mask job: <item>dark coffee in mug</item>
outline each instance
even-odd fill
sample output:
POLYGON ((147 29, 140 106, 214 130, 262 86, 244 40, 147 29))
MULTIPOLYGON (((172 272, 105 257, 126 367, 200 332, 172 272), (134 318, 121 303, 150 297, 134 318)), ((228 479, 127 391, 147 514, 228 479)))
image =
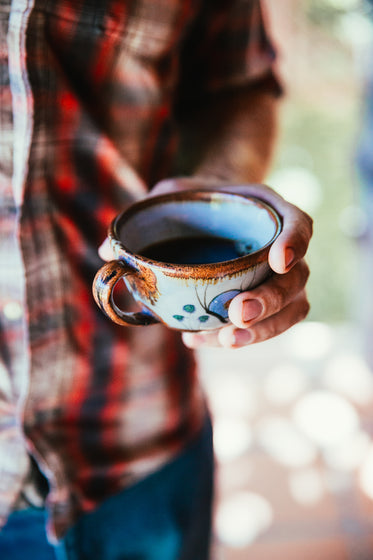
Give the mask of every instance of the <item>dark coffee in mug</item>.
POLYGON ((256 250, 255 245, 255 241, 245 241, 207 235, 200 235, 200 236, 172 238, 158 241, 146 247, 139 252, 142 256, 156 261, 173 264, 209 264, 227 261, 241 257, 256 250))

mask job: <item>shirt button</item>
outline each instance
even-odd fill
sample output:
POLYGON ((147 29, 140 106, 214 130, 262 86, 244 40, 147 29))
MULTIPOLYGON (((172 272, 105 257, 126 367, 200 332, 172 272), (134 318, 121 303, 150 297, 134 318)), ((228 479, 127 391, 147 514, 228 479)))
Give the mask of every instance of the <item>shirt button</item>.
POLYGON ((7 319, 11 321, 15 321, 21 318, 23 314, 23 310, 21 305, 19 302, 15 301, 11 301, 7 303, 6 303, 3 308, 3 313, 6 318, 7 319))

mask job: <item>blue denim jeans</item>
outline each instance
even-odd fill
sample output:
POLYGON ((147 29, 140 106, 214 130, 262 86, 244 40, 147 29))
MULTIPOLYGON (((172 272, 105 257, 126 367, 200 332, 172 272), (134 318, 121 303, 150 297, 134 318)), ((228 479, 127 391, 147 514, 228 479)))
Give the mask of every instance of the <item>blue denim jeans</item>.
POLYGON ((211 534, 211 508, 213 489, 213 458, 211 425, 207 422, 200 436, 178 457, 153 474, 105 501, 97 510, 80 518, 56 548, 49 545, 46 539, 44 527, 46 512, 42 510, 33 508, 13 513, 0 535, 0 558, 5 560, 23 560, 28 557, 43 560, 208 560, 211 534))

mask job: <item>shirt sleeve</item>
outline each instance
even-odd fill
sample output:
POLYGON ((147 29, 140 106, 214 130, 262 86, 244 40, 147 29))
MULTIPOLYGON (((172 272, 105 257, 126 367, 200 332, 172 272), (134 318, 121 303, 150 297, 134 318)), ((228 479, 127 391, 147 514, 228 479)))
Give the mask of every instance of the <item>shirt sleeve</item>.
POLYGON ((179 101, 184 102, 202 99, 212 93, 232 87, 263 84, 277 95, 281 93, 282 89, 275 71, 276 52, 267 31, 263 10, 260 0, 201 0, 201 10, 191 26, 183 42, 180 60, 179 101))

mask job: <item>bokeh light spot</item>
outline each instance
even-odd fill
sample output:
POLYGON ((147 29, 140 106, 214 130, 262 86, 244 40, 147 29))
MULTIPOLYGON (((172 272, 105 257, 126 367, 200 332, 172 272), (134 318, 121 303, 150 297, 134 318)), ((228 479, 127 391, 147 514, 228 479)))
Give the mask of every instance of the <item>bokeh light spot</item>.
POLYGON ((214 448, 217 459, 221 462, 229 461, 235 459, 244 453, 250 448, 252 441, 252 433, 250 427, 247 423, 237 418, 218 418, 214 423, 214 448))
POLYGON ((273 415, 262 420, 258 425, 256 431, 259 443, 272 458, 282 465, 289 467, 300 467, 310 464, 316 457, 316 450, 314 445, 298 431, 294 425, 286 419, 280 416, 273 415))
POLYGON ((223 543, 235 548, 242 548, 254 542, 258 536, 268 529, 272 523, 273 515, 271 504, 261 495, 244 491, 233 495, 222 502, 218 508, 216 518, 216 529, 218 537, 223 543))
POLYGON ((340 396, 331 392, 325 391, 314 391, 309 393, 298 401, 294 407, 293 412, 293 418, 298 428, 314 442, 320 446, 331 446, 340 444, 350 438, 359 428, 359 422, 358 415, 355 409, 347 400, 340 396))
POLYGON ((288 404, 295 400, 306 388, 307 384, 306 377, 302 370, 293 364, 289 363, 284 363, 271 369, 264 383, 264 389, 267 399, 275 404, 283 405, 288 404))

